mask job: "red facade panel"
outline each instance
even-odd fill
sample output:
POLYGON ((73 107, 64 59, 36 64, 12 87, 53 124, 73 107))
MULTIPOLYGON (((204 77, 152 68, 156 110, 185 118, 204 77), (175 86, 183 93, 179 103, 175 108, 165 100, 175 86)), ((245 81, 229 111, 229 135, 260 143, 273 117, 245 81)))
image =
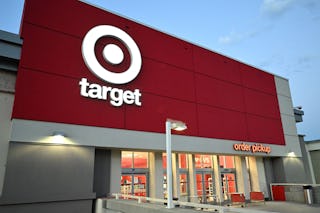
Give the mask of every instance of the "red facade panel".
POLYGON ((152 94, 144 94, 143 100, 144 104, 138 109, 132 106, 130 107, 126 107, 126 129, 139 130, 162 133, 165 132, 165 122, 168 117, 175 120, 182 120, 186 123, 188 127, 182 134, 193 135, 198 135, 198 130, 196 108, 196 104, 191 102, 182 101, 166 97, 157 96, 152 94))
POLYGON ((143 62, 143 66, 142 70, 137 78, 130 84, 129 88, 139 87, 143 91, 150 93, 157 94, 157 95, 170 97, 182 100, 190 101, 195 102, 195 92, 194 75, 191 71, 183 69, 164 63, 159 62, 144 57, 143 62))
MULTIPOLYGON (((202 48, 155 30, 81 2, 73 0, 53 1, 27 0, 25 8, 22 29, 22 36, 24 40, 19 70, 13 114, 13 118, 65 123, 164 133, 164 123, 167 118, 181 120, 187 123, 189 129, 181 134, 194 136, 275 144, 284 144, 284 139, 278 103, 273 75, 264 72, 221 55, 202 48), (89 71, 82 57, 81 47, 84 36, 93 27, 98 25, 113 25, 129 34, 137 44, 142 56, 142 66, 139 75, 131 82, 120 85, 111 84, 101 80, 89 71), (92 99, 79 94, 81 89, 79 82, 82 78, 101 87, 116 88, 133 91, 138 88, 141 93, 141 106, 129 105, 124 105, 116 107, 110 104, 110 97, 105 100, 92 99)), ((100 39, 94 53, 100 63, 109 68, 114 68, 113 72, 120 72, 127 69, 130 65, 129 50, 124 51, 124 64, 116 65, 103 63, 102 50, 106 43, 114 43, 125 49, 128 47, 113 37, 108 37, 100 39)))
POLYGON ((16 89, 18 93, 15 99, 14 113, 12 117, 17 118, 33 120, 48 121, 75 124, 85 124, 91 126, 102 126, 114 128, 124 128, 124 108, 115 108, 105 102, 107 101, 87 99, 79 95, 78 83, 78 79, 75 79, 57 75, 24 69, 20 69, 16 89))
POLYGON ((201 105, 198 106, 199 114, 198 113, 199 124, 199 136, 203 137, 214 138, 219 138, 223 139, 236 140, 247 141, 247 131, 245 114, 244 113, 227 110, 201 105))
POLYGON ((274 76, 270 74, 244 64, 239 64, 242 77, 243 85, 246 87, 268 93, 276 96, 276 91, 274 79, 274 76))
POLYGON ((251 89, 245 88, 244 90, 245 104, 247 113, 265 117, 270 117, 276 119, 280 118, 279 117, 280 112, 279 110, 277 96, 268 94, 266 93, 251 89))
POLYGON ((197 92, 196 95, 198 103, 214 106, 226 109, 239 111, 243 113, 245 109, 244 104, 243 93, 243 89, 241 86, 228 82, 223 81, 203 75, 196 74, 196 88, 197 92))
POLYGON ((252 115, 247 115, 248 136, 248 140, 251 141, 255 142, 264 141, 265 143, 283 145, 285 144, 284 137, 282 133, 282 129, 281 120, 252 115))
MULTIPOLYGON (((154 60, 186 69, 193 70, 192 45, 186 42, 152 29, 140 25, 136 27, 135 32, 131 34, 135 39, 140 49, 144 56, 144 57, 151 58, 154 60)), ((127 32, 130 33, 131 29, 127 32)))
POLYGON ((22 56, 20 62, 21 66, 28 68, 58 75, 62 75, 79 78, 77 77, 83 76, 83 72, 87 70, 87 68, 82 60, 78 60, 82 58, 81 53, 81 39, 41 27, 38 27, 28 23, 24 23, 23 28, 23 35, 24 39, 23 46, 23 50, 22 56))
POLYGON ((194 46, 193 51, 194 49, 194 66, 195 72, 198 72, 202 74, 206 75, 225 81, 232 82, 238 84, 242 84, 240 71, 238 68, 238 63, 232 60, 211 51, 204 49, 200 47, 194 46))

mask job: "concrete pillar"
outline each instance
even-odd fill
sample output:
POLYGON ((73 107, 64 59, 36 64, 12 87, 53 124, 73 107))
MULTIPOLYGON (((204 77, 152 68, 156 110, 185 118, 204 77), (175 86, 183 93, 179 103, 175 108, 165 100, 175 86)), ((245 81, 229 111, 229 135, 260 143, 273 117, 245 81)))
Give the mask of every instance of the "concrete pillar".
POLYGON ((179 197, 177 196, 181 193, 177 192, 179 191, 178 183, 179 185, 178 181, 181 182, 177 179, 179 179, 179 165, 177 161, 177 158, 178 154, 172 154, 172 188, 173 186, 172 193, 173 197, 179 197))
POLYGON ((179 183, 180 185, 179 174, 179 169, 178 154, 173 153, 172 156, 172 167, 173 183, 173 197, 179 197, 180 195, 180 190, 179 183))
POLYGON ((149 187, 150 197, 155 198, 163 199, 164 198, 163 191, 163 174, 162 157, 162 153, 160 152, 151 152, 149 155, 149 169, 150 173, 149 180, 149 187))
POLYGON ((213 158, 213 165, 214 177, 215 191, 216 189, 215 193, 217 197, 217 201, 218 203, 222 203, 224 200, 222 192, 222 186, 220 170, 219 159, 217 155, 214 155, 213 158))
POLYGON ((119 150, 111 150, 111 157, 110 176, 110 192, 113 193, 120 193, 121 185, 121 151, 119 150))
POLYGON ((188 169, 189 175, 189 182, 190 198, 190 202, 199 202, 198 198, 196 197, 197 195, 196 177, 196 172, 195 168, 194 155, 192 154, 188 154, 188 165, 189 171, 188 169))
POLYGON ((262 157, 256 157, 257 173, 258 171, 259 177, 259 181, 260 191, 264 192, 265 197, 268 197, 269 185, 268 186, 267 181, 265 171, 263 159, 262 157))
POLYGON ((249 158, 248 156, 249 168, 250 181, 251 187, 251 191, 260 191, 261 189, 260 190, 259 176, 259 172, 257 167, 256 158, 254 156, 250 156, 249 158))
POLYGON ((246 164, 245 157, 241 156, 235 156, 235 162, 236 174, 236 178, 237 188, 239 193, 244 193, 246 199, 249 199, 249 176, 247 170, 246 164))

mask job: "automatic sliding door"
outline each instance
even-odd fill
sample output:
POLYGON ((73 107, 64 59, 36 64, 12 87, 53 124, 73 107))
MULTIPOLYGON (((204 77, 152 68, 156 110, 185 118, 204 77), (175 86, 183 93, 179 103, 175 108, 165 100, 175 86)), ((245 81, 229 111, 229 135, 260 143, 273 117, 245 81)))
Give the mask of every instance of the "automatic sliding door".
POLYGON ((213 177, 212 179, 213 175, 212 172, 200 171, 199 170, 196 174, 197 190, 197 194, 199 198, 201 203, 209 203, 214 201, 214 192, 213 177))
POLYGON ((145 174, 123 174, 121 177, 121 194, 133 195, 138 196, 147 196, 147 188, 148 190, 147 181, 147 175, 145 174))

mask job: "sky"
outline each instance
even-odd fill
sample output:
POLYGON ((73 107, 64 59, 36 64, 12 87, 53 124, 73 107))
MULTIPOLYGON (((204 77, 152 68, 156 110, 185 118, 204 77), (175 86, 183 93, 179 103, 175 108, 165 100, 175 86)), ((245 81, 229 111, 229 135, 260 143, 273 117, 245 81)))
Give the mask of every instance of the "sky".
MULTIPOLYGON (((311 140, 320 139, 320 114, 319 110, 320 94, 320 0, 314 0, 183 0, 157 0, 135 0, 86 0, 86 2, 93 4, 112 12, 190 42, 266 71, 289 79, 290 88, 294 107, 302 106, 305 114, 303 123, 297 123, 298 133, 305 135, 305 140, 311 140)), ((0 0, 0 29, 14 33, 19 33, 20 24, 24 0, 0 0)))

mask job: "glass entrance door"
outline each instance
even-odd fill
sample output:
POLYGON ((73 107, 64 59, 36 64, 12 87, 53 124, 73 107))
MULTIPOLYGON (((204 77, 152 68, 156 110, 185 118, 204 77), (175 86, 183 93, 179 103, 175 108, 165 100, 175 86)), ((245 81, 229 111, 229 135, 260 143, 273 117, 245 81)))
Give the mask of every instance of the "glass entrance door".
POLYGON ((224 200, 228 200, 230 199, 230 195, 231 193, 235 193, 237 191, 236 186, 236 181, 235 174, 233 173, 222 173, 221 175, 222 187, 224 200))
POLYGON ((215 196, 214 192, 215 192, 214 188, 213 179, 213 173, 208 171, 198 171, 196 174, 197 191, 197 195, 199 199, 200 203, 209 203, 214 201, 215 196))
POLYGON ((145 174, 123 174, 121 177, 121 194, 125 194, 139 196, 147 196, 148 187, 147 184, 147 175, 145 174))

